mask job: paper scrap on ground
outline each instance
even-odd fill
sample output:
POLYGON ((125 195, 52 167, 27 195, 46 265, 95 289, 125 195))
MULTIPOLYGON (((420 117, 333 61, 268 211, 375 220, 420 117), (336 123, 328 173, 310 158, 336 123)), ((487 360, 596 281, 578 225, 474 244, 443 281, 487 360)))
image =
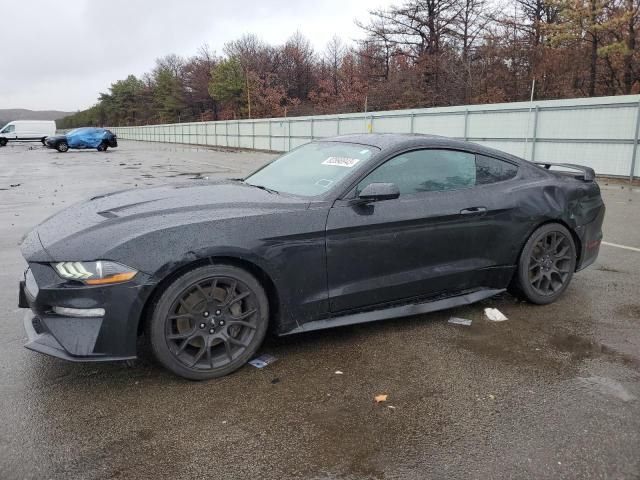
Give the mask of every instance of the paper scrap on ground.
POLYGON ((484 311, 487 318, 492 321, 496 321, 496 322, 508 320, 508 318, 497 309, 495 308, 485 308, 484 311))
POLYGON ((268 354, 264 354, 248 362, 250 364, 259 369, 263 368, 277 360, 277 358, 273 356, 268 354))
POLYGON ((448 321, 448 323, 459 325, 469 326, 472 324, 472 320, 455 317, 450 317, 448 321))
POLYGON ((385 402, 387 399, 388 395, 386 394, 379 394, 374 397, 375 402, 378 403, 385 402))
POLYGON ((343 373, 342 371, 338 370, 337 369, 334 373, 337 375, 342 375, 343 373))

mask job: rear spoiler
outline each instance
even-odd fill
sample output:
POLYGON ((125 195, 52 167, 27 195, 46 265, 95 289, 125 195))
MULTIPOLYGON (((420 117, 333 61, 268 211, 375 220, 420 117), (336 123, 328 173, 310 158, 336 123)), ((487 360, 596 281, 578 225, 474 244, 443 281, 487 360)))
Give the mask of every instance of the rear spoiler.
POLYGON ((532 162, 537 165, 542 166, 546 169, 549 170, 552 166, 565 168, 574 170, 578 170, 582 172, 581 179, 587 182, 593 182, 595 179, 595 172, 592 168, 574 164, 562 163, 536 162, 532 162))

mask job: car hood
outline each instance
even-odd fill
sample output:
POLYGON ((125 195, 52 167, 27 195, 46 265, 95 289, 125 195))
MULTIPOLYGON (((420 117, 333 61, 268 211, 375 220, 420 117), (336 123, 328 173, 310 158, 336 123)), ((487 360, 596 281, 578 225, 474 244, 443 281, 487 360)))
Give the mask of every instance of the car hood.
POLYGON ((272 193, 237 181, 211 182, 196 182, 185 184, 174 184, 156 187, 132 189, 94 197, 86 202, 72 206, 46 220, 25 236, 22 245, 22 253, 28 261, 93 260, 81 257, 102 253, 91 253, 90 244, 100 244, 100 250, 106 251, 121 243, 150 231, 156 231, 181 225, 241 217, 246 217, 307 208, 310 203, 306 199, 272 193), (79 257, 70 258, 70 252, 78 252, 79 257), (118 237, 108 242, 108 237, 118 237))

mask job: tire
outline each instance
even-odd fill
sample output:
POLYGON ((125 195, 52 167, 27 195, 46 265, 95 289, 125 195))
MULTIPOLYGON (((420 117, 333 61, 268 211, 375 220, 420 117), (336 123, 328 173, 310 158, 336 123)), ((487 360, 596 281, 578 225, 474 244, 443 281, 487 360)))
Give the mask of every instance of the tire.
POLYGON ((521 253, 518 263, 518 268, 513 280, 510 290, 518 296, 523 298, 532 303, 542 305, 551 303, 561 296, 568 286, 575 270, 576 262, 576 247, 572 236, 568 229, 557 223, 550 223, 542 226, 535 230, 526 243, 521 253))
POLYGON ((147 326, 152 351, 157 360, 176 375, 192 380, 206 380, 226 375, 240 368, 252 357, 263 342, 268 326, 269 310, 267 297, 263 288, 256 278, 244 270, 233 266, 220 264, 200 267, 190 271, 174 280, 163 292, 154 307, 147 326))
POLYGON ((62 141, 57 144, 56 148, 59 152, 63 153, 67 152, 69 148, 67 143, 66 141, 62 141))
POLYGON ((6 138, 0 138, 0 147, 3 147, 7 145, 8 141, 6 138))
POLYGON ((97 147, 97 151, 101 152, 105 152, 107 149, 107 144, 103 142, 97 147))
POLYGON ((45 143, 46 137, 42 137, 41 140, 42 145, 46 145, 46 141, 45 143))

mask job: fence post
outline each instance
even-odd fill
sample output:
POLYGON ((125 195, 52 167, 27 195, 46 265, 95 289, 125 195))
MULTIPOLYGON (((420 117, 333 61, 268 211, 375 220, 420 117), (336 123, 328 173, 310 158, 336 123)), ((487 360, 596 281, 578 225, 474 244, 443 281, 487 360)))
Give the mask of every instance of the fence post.
POLYGON ((314 139, 314 120, 312 117, 310 120, 310 129, 311 141, 315 140, 314 139))
POLYGON ((272 151, 272 124, 271 120, 268 120, 268 127, 269 145, 269 150, 272 151))
POLYGON ((631 162, 630 176, 629 180, 632 185, 635 173, 635 166, 636 162, 638 145, 640 126, 640 102, 638 102, 634 139, 631 162))
POLYGON ((337 116, 337 135, 340 135, 340 118, 341 117, 337 116))
POLYGON ((252 149, 256 150, 255 149, 255 121, 252 121, 252 149))
POLYGON ((290 151, 291 149, 291 133, 290 128, 291 120, 287 120, 287 151, 290 151))
POLYGON ((464 141, 468 141, 468 120, 469 112, 468 108, 466 108, 464 114, 464 133, 463 135, 464 141))
POLYGON ((534 115, 534 119, 532 136, 532 140, 531 161, 535 161, 536 144, 538 119, 539 107, 538 105, 535 106, 534 115))
POLYGON ((410 118, 410 133, 414 134, 414 124, 415 114, 416 113, 412 112, 410 118))

